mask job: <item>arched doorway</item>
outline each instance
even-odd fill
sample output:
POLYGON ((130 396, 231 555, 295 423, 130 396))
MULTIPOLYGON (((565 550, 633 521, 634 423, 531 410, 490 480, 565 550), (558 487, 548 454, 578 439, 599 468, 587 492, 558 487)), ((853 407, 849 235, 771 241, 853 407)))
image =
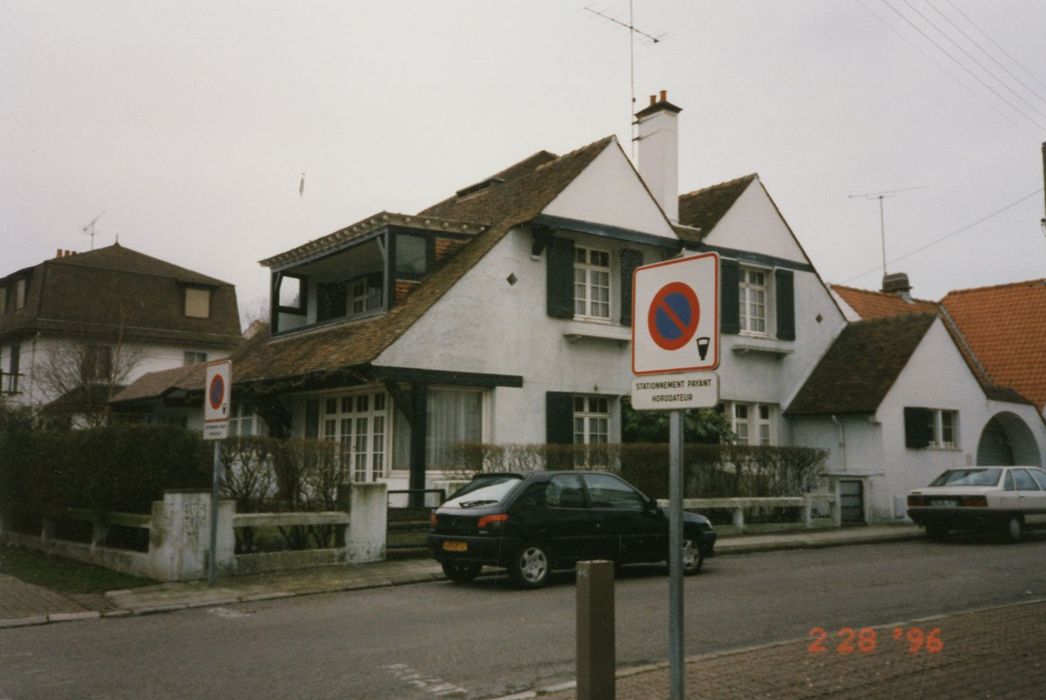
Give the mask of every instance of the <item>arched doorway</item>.
POLYGON ((1023 419, 1011 412, 1001 412, 990 419, 982 431, 977 450, 977 464, 1005 466, 1010 465, 1041 465, 1041 455, 1033 433, 1023 419))

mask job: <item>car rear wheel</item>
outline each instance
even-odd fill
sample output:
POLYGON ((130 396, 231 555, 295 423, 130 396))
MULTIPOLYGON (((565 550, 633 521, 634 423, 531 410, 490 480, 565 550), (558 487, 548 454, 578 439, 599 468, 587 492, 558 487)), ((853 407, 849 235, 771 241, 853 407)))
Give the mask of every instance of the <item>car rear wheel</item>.
POLYGON ((516 585, 522 588, 531 589, 540 588, 547 583, 550 572, 551 560, 546 549, 542 545, 528 544, 521 548, 514 557, 509 568, 509 574, 516 585))
POLYGON ((684 538, 682 550, 682 571, 685 576, 693 575, 697 573, 701 570, 703 563, 703 556, 694 540, 690 538, 684 538))
POLYGON ((1020 515, 1014 514, 1008 518, 1006 529, 1006 533, 1009 540, 1014 543, 1020 542, 1024 537, 1024 526, 1023 521, 1020 515))
POLYGON ((475 579, 480 572, 482 565, 477 563, 449 561, 443 561, 441 564, 442 570, 447 578, 456 583, 466 583, 475 579))

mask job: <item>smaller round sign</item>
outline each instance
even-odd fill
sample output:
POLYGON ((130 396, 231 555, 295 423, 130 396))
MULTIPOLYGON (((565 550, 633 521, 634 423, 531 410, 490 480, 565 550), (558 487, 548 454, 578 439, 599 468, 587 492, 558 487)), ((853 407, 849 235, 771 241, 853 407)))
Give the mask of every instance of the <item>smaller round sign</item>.
POLYGON ((662 349, 672 351, 682 348, 693 338, 700 320, 700 306, 695 292, 687 285, 681 282, 672 282, 662 287, 653 297, 648 312, 648 327, 652 340, 662 349))
POLYGON ((212 378, 208 391, 208 398, 212 409, 217 410, 221 408, 223 402, 225 390, 224 379, 221 374, 215 374, 212 378))

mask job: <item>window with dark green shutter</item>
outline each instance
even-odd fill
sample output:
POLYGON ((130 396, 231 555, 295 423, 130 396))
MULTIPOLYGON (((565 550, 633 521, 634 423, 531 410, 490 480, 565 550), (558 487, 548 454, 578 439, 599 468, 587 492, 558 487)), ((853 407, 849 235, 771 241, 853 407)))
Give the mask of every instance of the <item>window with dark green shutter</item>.
POLYGON ((572 444, 574 439, 573 432, 573 394, 565 392, 546 392, 546 443, 551 444, 560 444, 567 445, 572 444))
POLYGON ((929 408, 913 407, 904 407, 905 446, 910 449, 923 449, 929 446, 934 437, 933 420, 933 413, 929 408))
POLYGON ((791 270, 779 269, 775 271, 776 290, 774 302, 776 306, 777 336, 781 340, 796 340, 794 287, 794 275, 791 270))
POLYGON ((620 254, 621 293, 620 302, 621 311, 620 316, 622 325, 632 325, 632 314, 633 274, 636 268, 643 264, 643 252, 635 250, 623 249, 620 254))
POLYGON ((738 262, 733 260, 720 259, 720 293, 721 333, 728 334, 738 334, 740 330, 739 285, 739 275, 740 271, 738 262))
POLYGON ((555 238, 550 241, 546 250, 547 270, 547 312, 550 317, 570 319, 574 317, 574 242, 568 239, 555 238))

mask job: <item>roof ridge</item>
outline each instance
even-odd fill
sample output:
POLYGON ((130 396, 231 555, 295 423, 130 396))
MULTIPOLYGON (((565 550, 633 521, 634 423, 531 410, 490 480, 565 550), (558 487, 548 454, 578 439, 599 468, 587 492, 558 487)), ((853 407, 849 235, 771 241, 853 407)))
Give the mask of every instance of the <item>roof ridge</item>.
POLYGON ((921 299, 914 297, 910 297, 910 301, 896 295, 890 292, 885 292, 881 290, 870 290, 839 284, 830 283, 829 286, 832 290, 839 289, 847 290, 861 293, 870 294, 891 298, 895 298, 910 303, 922 303, 926 304, 939 305, 940 302, 928 299, 921 299))
POLYGON ((732 187, 745 181, 751 181, 759 177, 757 171, 747 175, 741 176, 701 188, 679 195, 681 199, 685 197, 689 197, 728 187, 732 187))
POLYGON ((949 291, 942 300, 953 295, 968 294, 983 291, 1002 289, 1010 287, 1027 286, 1046 286, 1046 278, 1032 278, 1034 279, 1013 282, 1001 283, 993 285, 988 285, 980 287, 963 288, 949 291))

